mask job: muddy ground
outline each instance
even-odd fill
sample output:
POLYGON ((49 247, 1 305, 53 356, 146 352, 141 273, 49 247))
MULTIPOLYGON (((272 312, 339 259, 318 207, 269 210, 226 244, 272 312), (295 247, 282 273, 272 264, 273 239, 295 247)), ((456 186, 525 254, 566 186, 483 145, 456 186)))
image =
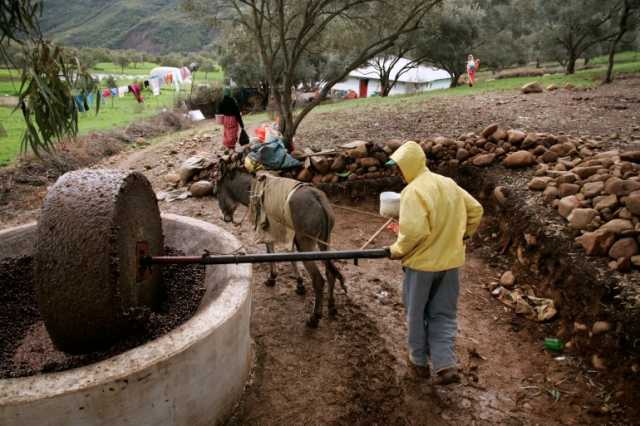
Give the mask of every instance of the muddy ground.
MULTIPOLYGON (((569 354, 560 358, 543 350, 542 340, 547 336, 545 328, 515 316, 492 297, 484 286, 498 279, 503 270, 489 266, 483 250, 471 251, 463 273, 459 317, 458 353, 463 371, 463 383, 445 388, 432 387, 428 381, 409 378, 405 361, 405 330, 401 297, 402 272, 397 261, 361 261, 359 267, 344 261, 339 266, 347 279, 348 295, 337 288, 338 317, 331 321, 326 314, 317 330, 308 330, 303 324, 312 307, 311 291, 304 297, 294 294, 295 282, 289 265, 281 265, 279 281, 274 289, 262 285, 268 274, 268 266, 255 266, 252 327, 256 360, 251 382, 228 424, 515 424, 637 424, 626 407, 615 404, 617 388, 603 385, 607 372, 596 372, 569 354)), ((526 96, 513 92, 482 94, 465 97, 437 97, 425 102, 398 103, 392 106, 314 114, 302 125, 299 144, 323 147, 354 139, 421 138, 438 134, 455 136, 480 129, 491 121, 530 131, 548 131, 600 136, 614 144, 640 138, 640 78, 622 80, 610 86, 586 92, 563 91, 526 96)), ((149 177, 157 191, 168 188, 163 177, 195 152, 220 152, 220 130, 209 121, 190 131, 177 134, 143 150, 121 153, 102 162, 101 166, 140 170, 149 177)), ((239 237, 249 253, 264 250, 254 244, 250 225, 245 222, 238 227, 222 222, 214 197, 160 203, 161 211, 188 215, 220 225, 239 237)), ((336 208, 337 221, 333 239, 336 249, 358 248, 385 220, 336 208)), ((36 219, 39 202, 36 195, 29 204, 0 205, 0 227, 36 219)), ((333 202, 373 213, 378 209, 375 200, 342 199, 333 202)), ((386 230, 373 244, 377 247, 390 244, 395 236, 386 230)), ((484 229, 476 239, 478 245, 492 236, 484 229)), ((236 221, 243 217, 244 210, 236 212, 236 221)))

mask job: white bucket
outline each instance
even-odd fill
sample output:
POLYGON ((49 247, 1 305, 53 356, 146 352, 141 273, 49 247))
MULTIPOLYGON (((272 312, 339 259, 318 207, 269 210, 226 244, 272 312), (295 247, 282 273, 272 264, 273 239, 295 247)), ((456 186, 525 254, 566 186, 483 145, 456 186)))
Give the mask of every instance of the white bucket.
POLYGON ((392 218, 399 218, 400 200, 400 194, 395 192, 382 192, 380 195, 380 207, 379 214, 382 216, 392 218))

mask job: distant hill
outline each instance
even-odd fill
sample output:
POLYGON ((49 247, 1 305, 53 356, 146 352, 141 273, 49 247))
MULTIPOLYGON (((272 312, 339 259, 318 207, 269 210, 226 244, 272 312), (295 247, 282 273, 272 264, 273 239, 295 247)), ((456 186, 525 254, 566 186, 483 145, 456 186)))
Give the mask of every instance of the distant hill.
POLYGON ((44 10, 41 22, 42 30, 51 38, 64 44, 79 47, 103 47, 117 49, 133 49, 158 54, 201 50, 203 46, 208 44, 213 40, 215 33, 181 12, 178 8, 180 0, 43 0, 44 10))

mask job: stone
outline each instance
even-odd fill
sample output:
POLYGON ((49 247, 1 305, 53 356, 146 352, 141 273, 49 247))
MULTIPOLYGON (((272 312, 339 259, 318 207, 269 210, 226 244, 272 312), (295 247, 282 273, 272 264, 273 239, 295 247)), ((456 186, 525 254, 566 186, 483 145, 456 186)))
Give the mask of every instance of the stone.
POLYGON ((634 229, 633 225, 630 220, 624 219, 613 219, 600 227, 600 230, 605 231, 609 231, 615 234, 621 234, 622 232, 629 231, 634 229))
POLYGON ((538 134, 534 133, 528 133, 525 139, 522 143, 522 147, 526 149, 529 149, 534 147, 538 145, 540 141, 540 138, 538 134))
POLYGON ((178 174, 174 173, 170 173, 166 175, 165 174, 164 179, 165 181, 170 184, 177 185, 180 181, 180 177, 178 174))
POLYGON ((515 283, 515 278, 514 274, 510 271, 505 271, 502 275, 500 279, 500 283, 502 287, 509 288, 513 287, 515 283))
POLYGON ((613 261, 609 264, 610 268, 613 267, 613 270, 615 270, 622 273, 626 273, 631 271, 631 263, 630 258, 626 257, 620 257, 613 261))
POLYGON ((499 186, 494 189, 493 193, 495 198, 499 205, 504 206, 506 205, 508 198, 505 187, 499 186))
POLYGON ((540 156, 540 157, 543 162, 548 163, 552 163, 557 161, 559 157, 558 154, 553 151, 549 150, 540 156))
POLYGON ((480 154, 482 155, 477 155, 472 161, 473 166, 482 167, 490 165, 495 159, 495 155, 493 154, 480 154))
POLYGON ((310 159, 312 165, 315 170, 319 173, 324 175, 325 174, 329 172, 331 165, 325 156, 311 156, 310 159))
POLYGON ((618 198, 616 195, 612 194, 600 198, 595 204, 595 207, 597 210, 612 209, 618 204, 618 198))
POLYGON ((298 174, 296 179, 302 182, 310 182, 313 178, 313 173, 309 170, 305 168, 303 168, 298 174))
POLYGON ((533 154, 536 156, 541 156, 547 152, 547 150, 544 146, 540 145, 533 150, 533 154))
POLYGON ((457 150, 456 157, 459 161, 463 161, 469 158, 472 155, 466 149, 462 148, 461 148, 457 150))
POLYGON ((624 207, 617 212, 617 216, 622 219, 629 219, 629 220, 633 218, 633 216, 629 210, 625 207, 624 207))
POLYGON ((499 125, 497 123, 493 123, 485 128, 481 133, 482 137, 486 139, 490 137, 497 130, 498 130, 499 125))
POLYGON ((623 180, 616 177, 612 177, 606 181, 605 186, 605 192, 619 196, 627 195, 634 191, 640 190, 640 182, 633 180, 623 180))
POLYGON ((496 142, 501 141, 505 141, 508 139, 508 135, 507 131, 501 128, 499 128, 488 138, 491 140, 496 142))
POLYGON ((553 179, 550 177, 535 177, 529 182, 528 187, 528 188, 532 190, 543 191, 553 179))
POLYGON ((556 181, 559 185, 565 183, 573 183, 579 180, 579 178, 576 174, 569 172, 568 172, 557 178, 556 181))
POLYGON ((605 321, 597 321, 593 324, 592 328, 592 332, 593 336, 603 334, 611 330, 612 328, 611 324, 609 322, 605 321))
POLYGON ((201 197, 209 195, 213 193, 213 185, 211 182, 203 180, 195 182, 189 187, 189 191, 193 197, 201 197))
POLYGON ((527 167, 536 164, 536 160, 534 156, 530 152, 523 150, 509 154, 503 161, 503 165, 506 167, 513 168, 527 167))
POLYGON ((612 232, 597 230, 598 231, 586 233, 576 239, 575 241, 582 246, 588 256, 606 256, 615 241, 615 234, 612 232))
POLYGON ((620 155, 621 160, 636 163, 640 163, 640 151, 636 150, 637 151, 630 151, 622 153, 620 155))
POLYGON ((507 132, 508 136, 508 142, 514 145, 518 145, 522 143, 526 137, 526 133, 522 131, 512 129, 507 132))
POLYGON ((547 86, 546 90, 549 91, 555 91, 559 89, 559 87, 558 86, 554 84, 551 84, 547 86))
POLYGON ((524 94, 538 93, 542 93, 544 90, 542 86, 537 82, 532 82, 525 85, 521 88, 521 92, 524 94))
POLYGON ((640 195, 629 195, 624 199, 624 203, 626 207, 631 213, 635 215, 640 216, 640 195))
POLYGON ((330 167, 330 171, 335 172, 340 172, 344 170, 346 166, 346 159, 343 155, 338 155, 332 162, 330 167))
POLYGON ((631 263, 636 267, 640 267, 640 255, 636 255, 631 257, 631 263))
POLYGON ((580 186, 576 184, 570 183, 561 183, 558 188, 560 197, 564 197, 576 194, 580 191, 580 186))
POLYGON ((598 370, 605 370, 606 368, 606 363, 604 358, 596 354, 595 353, 592 357, 591 362, 593 367, 598 370))
POLYGON ((544 202, 551 203, 559 197, 559 192, 558 187, 549 186, 544 190, 543 195, 544 202))
POLYGON ((576 167, 572 169, 572 172, 582 179, 585 179, 595 174, 599 171, 600 167, 598 166, 592 166, 588 167, 576 167))
POLYGON ((564 197, 559 200, 558 206, 559 214, 565 218, 568 218, 571 213, 574 209, 579 207, 581 204, 580 200, 574 195, 564 197))
POLYGON ((599 194, 603 191, 604 187, 604 182, 600 181, 595 181, 597 182, 593 182, 587 183, 583 186, 581 191, 587 199, 588 198, 592 198, 599 194))
POLYGON ((357 160, 357 163, 362 167, 368 168, 371 167, 379 167, 380 163, 378 159, 373 157, 365 157, 357 160))
POLYGON ((580 230, 589 228, 592 224, 595 218, 599 216, 598 210, 587 208, 575 208, 571 213, 568 218, 570 227, 576 229, 580 230))
POLYGON ((561 144, 557 144, 551 147, 550 150, 551 151, 557 154, 558 156, 563 157, 568 155, 576 148, 570 143, 563 143, 561 144))
POLYGON ((609 251, 609 256, 615 259, 623 257, 626 258, 630 258, 638 254, 639 250, 638 244, 634 238, 622 238, 613 244, 609 251))

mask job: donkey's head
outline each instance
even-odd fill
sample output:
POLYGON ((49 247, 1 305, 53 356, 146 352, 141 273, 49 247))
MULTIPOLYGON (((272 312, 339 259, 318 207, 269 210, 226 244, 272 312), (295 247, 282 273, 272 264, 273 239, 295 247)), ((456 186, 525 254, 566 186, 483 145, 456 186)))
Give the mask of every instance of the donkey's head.
POLYGON ((217 169, 217 175, 215 179, 216 192, 218 201, 218 205, 223 215, 224 222, 232 222, 236 210, 239 203, 248 204, 250 187, 250 176, 245 172, 240 164, 236 161, 219 159, 217 169))

